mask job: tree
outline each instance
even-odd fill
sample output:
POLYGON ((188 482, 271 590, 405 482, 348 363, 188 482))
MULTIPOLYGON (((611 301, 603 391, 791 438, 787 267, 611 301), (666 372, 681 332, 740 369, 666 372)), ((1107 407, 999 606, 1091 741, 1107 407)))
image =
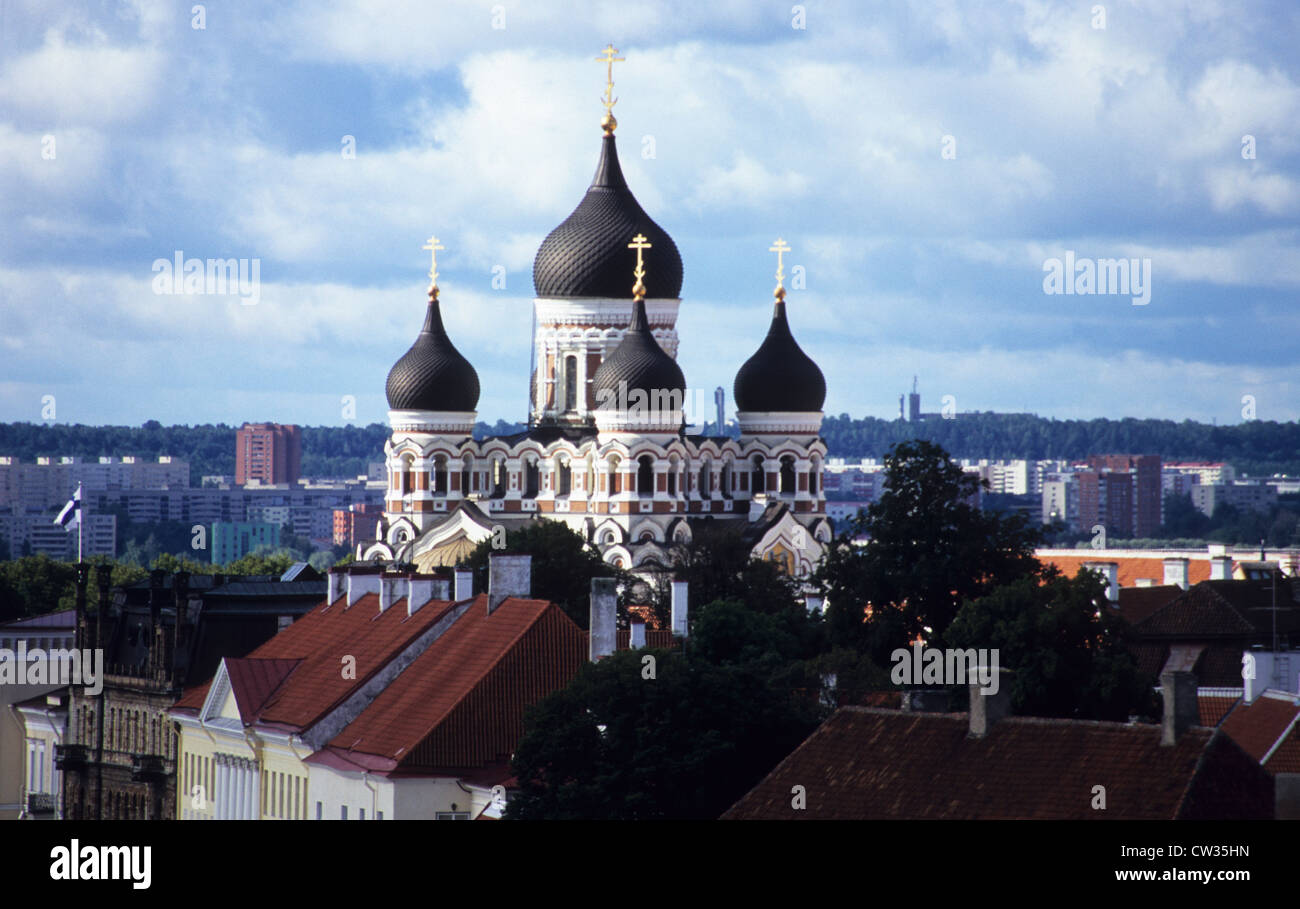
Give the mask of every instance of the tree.
POLYGON ((754 558, 751 543, 744 538, 744 529, 729 521, 705 520, 699 524, 690 543, 675 543, 670 551, 676 579, 688 582, 691 600, 697 603, 707 603, 717 600, 734 600, 742 602, 753 612, 773 616, 794 608, 803 611, 798 586, 775 562, 754 558))
POLYGON ((968 503, 979 487, 979 479, 964 473, 937 444, 921 440, 898 443, 885 458, 885 492, 834 541, 814 577, 828 595, 828 622, 832 643, 871 653, 878 662, 919 635, 932 642, 940 639, 965 600, 984 596, 1002 584, 1038 571, 1034 548, 1041 535, 1023 516, 986 513, 968 503), (854 538, 865 533, 870 538, 865 545, 854 544, 854 538))
POLYGON ((677 651, 622 651, 583 666, 569 686, 544 698, 526 712, 526 732, 511 763, 521 788, 508 804, 506 816, 512 819, 710 819, 718 816, 754 785, 815 728, 818 718, 815 706, 774 685, 760 664, 716 664, 677 651), (646 657, 654 658, 654 677, 646 677, 646 657))
POLYGON ((492 538, 483 540, 466 559, 467 566, 475 573, 476 590, 488 590, 488 559, 493 552, 532 555, 532 579, 531 588, 533 597, 554 602, 581 628, 588 629, 590 610, 590 582, 593 577, 616 577, 628 582, 630 578, 614 566, 604 562, 598 551, 560 521, 538 521, 506 532, 504 550, 494 550, 492 538))
POLYGON ((1014 712, 1025 715, 1123 721, 1131 715, 1155 715, 1153 679, 1139 675, 1136 662, 1124 643, 1129 624, 1107 606, 1104 583, 1093 573, 1081 572, 1072 580, 1049 568, 1040 576, 1025 576, 965 605, 948 630, 945 643, 956 648, 997 648, 1001 667, 1013 670, 1011 695, 1014 712))

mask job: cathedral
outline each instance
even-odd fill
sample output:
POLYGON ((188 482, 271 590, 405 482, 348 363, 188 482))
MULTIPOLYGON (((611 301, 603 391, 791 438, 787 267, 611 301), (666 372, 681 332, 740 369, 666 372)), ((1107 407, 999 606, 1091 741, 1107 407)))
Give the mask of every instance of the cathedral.
POLYGON ((427 243, 433 265, 424 324, 412 347, 391 367, 386 387, 392 436, 385 446, 388 488, 375 539, 358 547, 359 559, 411 564, 422 571, 459 564, 480 541, 533 520, 563 521, 616 566, 648 573, 672 567, 671 546, 688 542, 705 521, 739 522, 755 556, 777 561, 794 577, 813 570, 831 536, 821 478, 826 446, 819 436, 826 384, 820 368, 795 342, 787 318, 782 255, 790 249, 781 239, 770 249, 778 255, 776 296, 766 336, 737 372, 733 389, 741 438, 690 434, 685 421, 686 379, 676 361, 684 263, 672 238, 639 206, 620 169, 612 114, 612 45, 599 60, 608 64, 601 145, 594 178, 576 209, 546 237, 534 259, 533 357, 528 428, 519 434, 473 439, 480 388, 477 372, 444 330, 437 280, 437 237, 427 243))

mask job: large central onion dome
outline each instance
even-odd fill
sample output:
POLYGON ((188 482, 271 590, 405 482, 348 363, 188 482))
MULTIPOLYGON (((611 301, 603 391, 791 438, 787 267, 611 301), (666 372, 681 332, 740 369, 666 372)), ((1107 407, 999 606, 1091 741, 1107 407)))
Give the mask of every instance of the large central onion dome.
POLYGON ((414 344, 392 367, 386 383, 386 393, 390 409, 448 412, 475 412, 480 392, 479 381, 475 369, 453 344, 443 327, 436 286, 430 290, 430 299, 424 324, 414 344))
POLYGON ((603 138, 601 156, 594 178, 583 199, 569 217, 551 232, 538 250, 532 270, 537 297, 592 297, 616 299, 628 297, 625 250, 626 238, 640 233, 652 243, 644 262, 653 284, 648 295, 654 298, 677 298, 680 294, 683 273, 681 259, 673 240, 643 210, 627 186, 618 159, 614 135, 606 134, 603 138))
POLYGON ((824 376, 817 364, 801 349, 793 337, 787 320, 783 289, 778 296, 767 336, 755 354, 746 361, 737 373, 733 390, 737 410, 748 412, 820 412, 825 400, 826 388, 824 376))

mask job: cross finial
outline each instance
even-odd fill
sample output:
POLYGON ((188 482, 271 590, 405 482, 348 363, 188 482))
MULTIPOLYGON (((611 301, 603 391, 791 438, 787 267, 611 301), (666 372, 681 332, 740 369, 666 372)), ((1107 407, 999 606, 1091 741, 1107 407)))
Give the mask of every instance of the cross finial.
POLYGON ((633 274, 636 279, 633 289, 634 298, 644 298, 645 288, 642 280, 645 274, 643 262, 643 250, 650 249, 652 245, 643 234, 638 233, 628 245, 628 249, 635 249, 637 253, 637 264, 633 274))
POLYGON ((774 296, 779 300, 784 300, 785 294, 785 290, 783 284, 784 273, 783 268, 783 256, 785 252, 789 252, 791 248, 782 238, 778 238, 769 250, 777 253, 778 259, 778 265, 776 273, 777 286, 774 292, 774 296))
POLYGON ((437 280, 438 275, 436 261, 436 255, 437 251, 446 249, 440 243, 436 236, 431 236, 422 248, 431 252, 431 269, 429 275, 431 281, 430 290, 431 296, 436 297, 438 289, 437 280))
POLYGON ((605 109, 605 114, 601 122, 606 135, 612 135, 617 123, 611 111, 618 99, 613 97, 612 63, 617 62, 624 62, 624 58, 616 56, 619 52, 611 43, 596 60, 607 64, 607 81, 605 94, 601 101, 605 109))

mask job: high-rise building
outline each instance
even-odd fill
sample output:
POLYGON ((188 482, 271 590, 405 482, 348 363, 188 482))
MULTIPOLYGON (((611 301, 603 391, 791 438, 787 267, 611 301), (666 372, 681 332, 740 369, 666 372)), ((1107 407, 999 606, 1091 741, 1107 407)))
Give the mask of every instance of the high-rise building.
POLYGON ((254 481, 264 485, 296 483, 300 475, 301 453, 301 434, 298 425, 258 424, 246 424, 237 432, 236 453, 236 485, 244 485, 254 481))

